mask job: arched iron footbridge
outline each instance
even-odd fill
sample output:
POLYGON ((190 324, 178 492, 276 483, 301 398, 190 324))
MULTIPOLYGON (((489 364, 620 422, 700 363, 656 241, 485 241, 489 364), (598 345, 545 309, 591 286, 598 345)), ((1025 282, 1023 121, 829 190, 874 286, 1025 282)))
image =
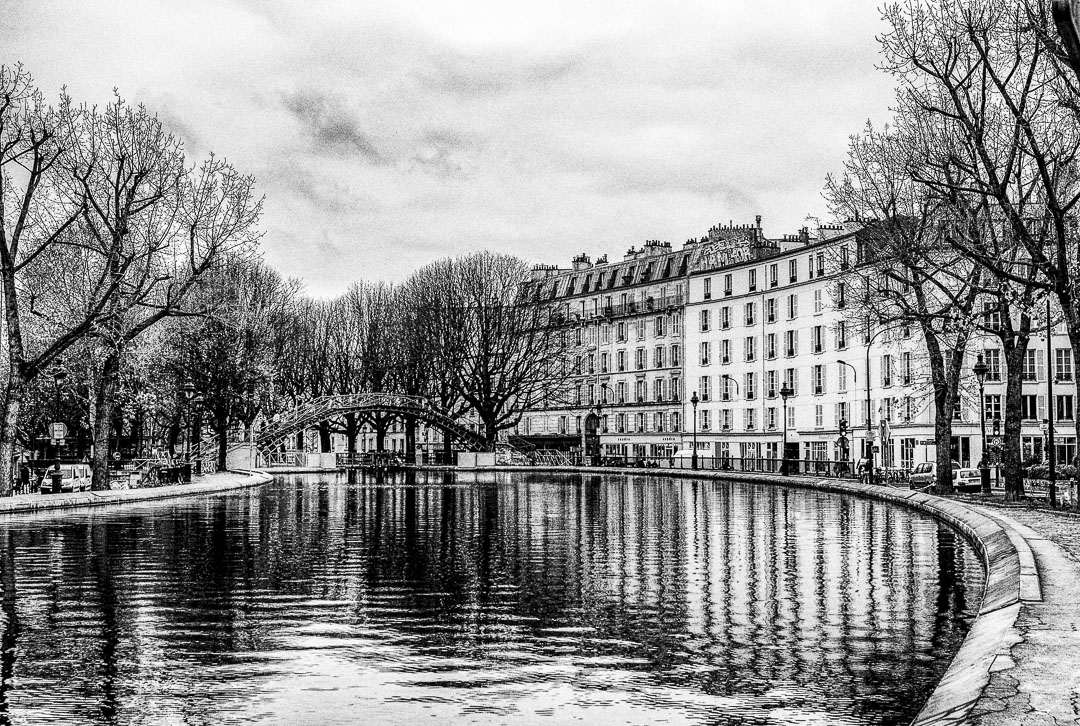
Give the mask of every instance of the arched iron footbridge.
POLYGON ((361 393, 324 396, 310 400, 278 416, 256 435, 256 445, 264 453, 290 436, 327 420, 350 413, 361 415, 390 414, 415 417, 419 421, 445 430, 467 450, 480 451, 484 449, 485 443, 483 437, 447 414, 424 397, 384 393, 361 393))

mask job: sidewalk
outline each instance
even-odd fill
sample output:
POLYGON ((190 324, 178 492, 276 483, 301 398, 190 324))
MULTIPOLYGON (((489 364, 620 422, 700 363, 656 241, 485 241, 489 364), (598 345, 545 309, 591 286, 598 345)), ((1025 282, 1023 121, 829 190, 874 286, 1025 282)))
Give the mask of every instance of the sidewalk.
POLYGON ((210 475, 193 478, 192 483, 140 489, 129 489, 57 494, 24 494, 0 498, 0 516, 7 514, 23 514, 47 510, 111 505, 170 498, 221 493, 261 484, 271 480, 272 476, 262 472, 220 472, 210 475))
POLYGON ((1038 589, 1022 601, 1021 610, 1009 635, 1017 640, 1007 653, 1000 653, 986 690, 972 712, 970 723, 980 726, 1003 726, 1017 724, 1080 724, 1080 515, 1037 507, 990 501, 965 500, 964 505, 997 521, 1013 536, 1022 537, 1032 552, 1038 573, 1038 589))

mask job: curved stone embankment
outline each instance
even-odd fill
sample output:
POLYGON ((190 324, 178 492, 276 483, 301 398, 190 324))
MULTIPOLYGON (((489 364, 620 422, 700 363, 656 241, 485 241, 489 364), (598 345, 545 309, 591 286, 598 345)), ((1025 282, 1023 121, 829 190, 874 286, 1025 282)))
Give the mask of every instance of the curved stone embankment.
MULTIPOLYGON (((852 481, 795 476, 789 477, 767 474, 661 469, 632 470, 601 467, 494 467, 482 471, 553 471, 595 474, 639 475, 738 481, 815 489, 887 501, 912 508, 940 519, 967 536, 983 559, 986 572, 986 585, 980 610, 965 640, 912 726, 923 726, 968 723, 972 715, 1000 710, 997 694, 989 694, 991 678, 1016 666, 1011 652, 1023 639, 1016 625, 1023 603, 1042 600, 1039 576, 1032 551, 1022 534, 1003 519, 989 517, 959 502, 911 490, 874 486, 852 481)), ((1064 642, 1059 647, 1072 649, 1074 645, 1064 642)), ((1070 695, 1066 690, 1062 695, 1067 701, 1070 695)))
POLYGON ((162 499, 222 493, 253 486, 271 481, 272 475, 261 472, 220 472, 215 474, 199 477, 189 484, 174 485, 141 489, 114 490, 57 494, 24 494, 0 499, 0 515, 33 513, 47 510, 114 505, 162 499))

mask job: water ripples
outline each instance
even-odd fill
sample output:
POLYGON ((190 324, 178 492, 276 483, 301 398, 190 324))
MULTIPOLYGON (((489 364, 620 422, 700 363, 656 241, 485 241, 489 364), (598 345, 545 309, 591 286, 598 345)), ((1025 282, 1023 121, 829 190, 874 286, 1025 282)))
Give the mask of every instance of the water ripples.
POLYGON ((396 723, 889 724, 910 722, 947 665, 977 607, 983 578, 976 555, 962 539, 926 517, 889 505, 835 495, 758 486, 620 477, 509 475, 452 478, 433 474, 378 481, 292 477, 232 495, 0 522, 0 723, 199 724, 396 723))

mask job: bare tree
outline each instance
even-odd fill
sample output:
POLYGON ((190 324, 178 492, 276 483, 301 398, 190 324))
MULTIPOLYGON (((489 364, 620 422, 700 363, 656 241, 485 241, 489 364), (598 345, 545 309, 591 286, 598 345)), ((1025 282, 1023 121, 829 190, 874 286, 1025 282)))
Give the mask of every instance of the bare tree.
POLYGON ((952 492, 951 446, 953 413, 960 400, 960 382, 966 346, 972 331, 971 314, 979 292, 980 268, 956 252, 946 241, 953 210, 911 177, 910 168, 913 145, 897 131, 879 132, 869 125, 863 134, 852 138, 843 176, 828 178, 824 196, 837 217, 867 220, 858 234, 854 264, 842 265, 835 297, 850 309, 849 318, 862 328, 867 346, 874 340, 871 331, 876 325, 897 331, 914 326, 923 338, 933 406, 938 468, 937 492, 952 492))
MULTIPOLYGON (((1078 169, 1080 142, 1076 80, 1057 43, 1047 2, 1036 0, 1018 4, 997 0, 940 0, 932 4, 910 1, 886 6, 884 16, 890 30, 881 37, 886 68, 899 82, 897 118, 918 136, 920 163, 912 166, 912 176, 943 200, 961 201, 966 208, 980 210, 979 234, 963 230, 949 237, 949 244, 991 274, 1001 293, 985 286, 998 303, 1002 321, 1017 326, 1012 350, 1019 361, 1026 346, 1025 328, 1030 331, 1032 292, 1043 288, 1055 296, 1069 334, 1074 357, 1080 356, 1080 299, 1075 208, 1080 196, 1078 169)), ((1019 407, 1007 406, 1006 440, 1019 436, 1019 420, 1009 420, 1019 407)), ((1007 395, 1012 402, 1019 393, 1011 387, 1007 395)), ((1017 478, 1010 470, 1005 481, 1017 478)), ((1014 483, 1009 495, 1019 493, 1014 483)))

